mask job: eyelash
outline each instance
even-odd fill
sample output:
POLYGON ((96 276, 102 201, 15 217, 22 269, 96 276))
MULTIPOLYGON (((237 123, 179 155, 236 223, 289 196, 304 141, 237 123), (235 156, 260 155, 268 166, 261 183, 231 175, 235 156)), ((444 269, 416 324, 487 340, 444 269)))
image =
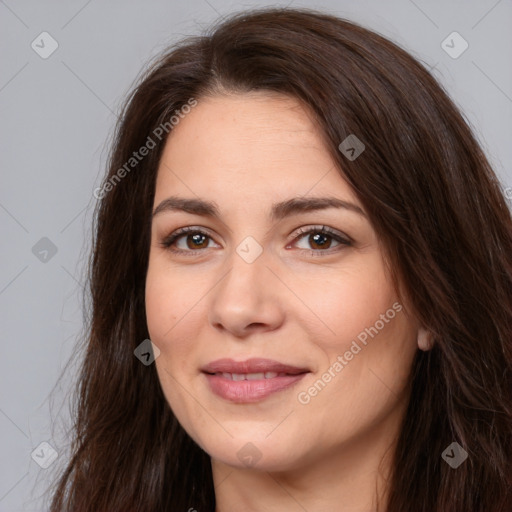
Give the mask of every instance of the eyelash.
MULTIPOLYGON (((306 235, 316 233, 327 235, 340 244, 332 250, 310 249, 298 249, 301 251, 306 252, 315 257, 320 257, 332 254, 342 249, 346 246, 351 246, 352 242, 349 237, 345 238, 335 231, 325 226, 317 226, 309 228, 300 228, 296 234, 297 236, 290 242, 293 243, 302 238, 306 235)), ((187 234, 201 234, 211 239, 210 235, 201 229, 194 227, 185 227, 177 230, 162 240, 160 245, 171 252, 179 255, 196 256, 207 248, 199 249, 184 250, 172 248, 172 246, 178 239, 187 234)))

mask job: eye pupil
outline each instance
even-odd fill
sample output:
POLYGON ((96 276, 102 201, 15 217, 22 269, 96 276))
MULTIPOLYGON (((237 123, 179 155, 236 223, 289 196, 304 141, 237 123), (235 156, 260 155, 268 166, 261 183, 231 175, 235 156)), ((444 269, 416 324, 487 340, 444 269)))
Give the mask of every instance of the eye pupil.
MULTIPOLYGON (((312 240, 314 244, 321 247, 321 248, 325 248, 326 242, 330 242, 330 236, 322 233, 318 233, 310 235, 310 240, 312 240)), ((330 243, 327 243, 327 247, 330 247, 330 243)))
POLYGON ((193 249, 194 249, 198 248, 201 243, 201 239, 203 239, 203 245, 206 238, 206 235, 200 233, 196 233, 196 234, 189 235, 187 238, 187 243, 188 248, 193 249), (193 240, 192 244, 188 243, 191 237, 193 240))

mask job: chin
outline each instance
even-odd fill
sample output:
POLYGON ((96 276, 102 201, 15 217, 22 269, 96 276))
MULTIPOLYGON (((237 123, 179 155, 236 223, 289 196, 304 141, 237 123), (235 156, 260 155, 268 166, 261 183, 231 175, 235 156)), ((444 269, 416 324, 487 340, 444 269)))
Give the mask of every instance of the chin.
POLYGON ((243 469, 243 468, 261 471, 276 472, 286 471, 297 468, 300 464, 300 458, 293 447, 297 443, 291 443, 288 445, 267 440, 257 441, 259 440, 250 441, 250 436, 244 436, 243 439, 234 438, 224 444, 212 443, 211 450, 207 443, 204 449, 214 460, 233 467, 243 469))

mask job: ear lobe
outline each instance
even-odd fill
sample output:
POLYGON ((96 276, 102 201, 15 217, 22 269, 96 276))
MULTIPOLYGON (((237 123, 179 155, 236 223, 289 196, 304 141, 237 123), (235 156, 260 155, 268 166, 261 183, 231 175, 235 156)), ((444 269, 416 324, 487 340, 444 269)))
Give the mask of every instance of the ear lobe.
POLYGON ((417 341, 419 349, 424 351, 428 351, 432 348, 434 343, 433 342, 432 337, 430 332, 425 329, 421 327, 418 331, 417 341))

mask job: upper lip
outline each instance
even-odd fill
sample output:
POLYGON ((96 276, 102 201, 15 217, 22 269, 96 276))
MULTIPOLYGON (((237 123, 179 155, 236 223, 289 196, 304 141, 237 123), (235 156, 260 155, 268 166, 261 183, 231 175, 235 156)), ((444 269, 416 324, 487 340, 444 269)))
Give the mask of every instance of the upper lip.
POLYGON ((237 361, 227 358, 223 358, 211 362, 201 368, 201 371, 212 374, 217 373, 233 373, 237 374, 260 373, 271 372, 293 374, 293 375, 308 372, 310 369, 288 365, 274 360, 262 358, 253 358, 242 361, 237 361))

